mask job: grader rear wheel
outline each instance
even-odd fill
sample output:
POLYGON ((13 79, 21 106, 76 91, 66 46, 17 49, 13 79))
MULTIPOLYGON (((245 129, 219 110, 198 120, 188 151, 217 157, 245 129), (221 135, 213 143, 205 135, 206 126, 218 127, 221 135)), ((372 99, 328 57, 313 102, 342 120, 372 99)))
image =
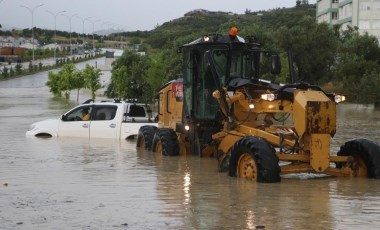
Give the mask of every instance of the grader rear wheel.
POLYGON ((369 140, 362 138, 358 138, 360 139, 355 139, 347 142, 341 146, 339 152, 336 154, 339 156, 352 156, 353 160, 346 163, 337 163, 336 168, 349 167, 353 170, 355 176, 365 177, 372 178, 380 179, 380 146, 373 142, 369 140))
POLYGON ((157 129, 157 127, 149 125, 145 125, 145 126, 140 127, 137 137, 136 146, 139 148, 144 148, 150 151, 152 146, 154 135, 157 129))
POLYGON ((157 129, 157 130, 154 136, 152 146, 152 151, 165 156, 174 156, 179 155, 179 147, 176 134, 172 129, 162 128, 161 129, 157 129))
POLYGON ((240 177, 255 180, 253 181, 257 181, 257 165, 255 160, 251 155, 250 153, 243 153, 240 157, 238 161, 237 172, 237 176, 240 177))
POLYGON ((354 168, 356 172, 356 176, 363 177, 368 177, 368 169, 365 163, 362 158, 358 157, 354 157, 355 159, 355 164, 351 166, 354 168))
POLYGON ((163 149, 162 150, 162 145, 161 141, 158 140, 155 146, 155 149, 153 149, 153 152, 155 152, 160 155, 163 155, 162 151, 163 149))
POLYGON ((229 168, 229 175, 235 177, 240 177, 249 179, 253 180, 257 182, 268 183, 281 182, 279 160, 277 156, 273 147, 268 143, 264 140, 256 137, 249 136, 241 139, 235 143, 231 150, 231 154, 229 168))

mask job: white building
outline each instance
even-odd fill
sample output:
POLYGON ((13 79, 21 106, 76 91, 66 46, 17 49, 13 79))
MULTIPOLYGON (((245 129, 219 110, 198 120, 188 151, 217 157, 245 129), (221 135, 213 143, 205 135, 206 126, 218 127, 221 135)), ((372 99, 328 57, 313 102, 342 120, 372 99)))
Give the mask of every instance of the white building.
POLYGON ((317 0, 317 20, 319 23, 324 22, 333 25, 337 24, 340 25, 342 30, 346 29, 348 25, 358 27, 361 34, 364 34, 365 32, 378 38, 380 43, 380 0, 317 0))
POLYGON ((42 48, 45 49, 49 49, 54 50, 52 49, 57 49, 61 51, 63 50, 63 46, 60 46, 62 45, 51 43, 53 44, 48 44, 43 46, 42 48))
POLYGON ((4 36, 0 36, 0 47, 21 47, 28 48, 25 46, 29 46, 34 43, 36 46, 38 43, 38 41, 36 39, 20 37, 4 36))

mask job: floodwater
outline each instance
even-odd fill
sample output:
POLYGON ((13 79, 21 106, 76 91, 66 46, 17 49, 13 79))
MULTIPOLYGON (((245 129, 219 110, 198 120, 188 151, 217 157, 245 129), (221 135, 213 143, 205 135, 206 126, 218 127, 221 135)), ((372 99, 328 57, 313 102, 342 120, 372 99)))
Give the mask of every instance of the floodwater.
MULTIPOLYGON (((25 133, 31 123, 48 118, 57 117, 76 104, 76 95, 72 94, 73 99, 68 103, 63 100, 53 99, 44 84, 47 78, 47 72, 0 82, 0 229, 170 229, 335 229, 380 229, 380 180, 371 180, 364 178, 334 178, 305 174, 283 177, 282 183, 266 184, 258 184, 242 179, 228 177, 225 173, 218 173, 216 160, 192 156, 170 157, 157 157, 149 151, 136 150, 134 141, 115 140, 56 138, 47 139, 27 138, 25 133)), ((380 112, 366 106, 341 104, 338 111, 338 131, 331 147, 336 152, 345 141, 357 137, 366 137, 380 143, 380 112)), ((89 94, 82 92, 79 97, 81 102, 87 99, 89 94)), ((104 77, 110 76, 106 72, 104 77)))

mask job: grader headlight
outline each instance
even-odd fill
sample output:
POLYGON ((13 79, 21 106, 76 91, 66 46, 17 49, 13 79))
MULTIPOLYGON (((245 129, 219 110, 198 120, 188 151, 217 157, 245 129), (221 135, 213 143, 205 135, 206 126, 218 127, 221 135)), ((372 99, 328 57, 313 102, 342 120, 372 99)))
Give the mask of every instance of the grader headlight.
POLYGON ((345 96, 341 95, 336 95, 335 94, 334 99, 336 103, 344 102, 346 100, 345 96))
POLYGON ((270 93, 268 94, 262 94, 261 97, 262 100, 270 101, 274 101, 276 99, 275 94, 270 93))
POLYGON ((250 109, 254 109, 255 108, 253 99, 250 99, 249 102, 249 107, 250 109))

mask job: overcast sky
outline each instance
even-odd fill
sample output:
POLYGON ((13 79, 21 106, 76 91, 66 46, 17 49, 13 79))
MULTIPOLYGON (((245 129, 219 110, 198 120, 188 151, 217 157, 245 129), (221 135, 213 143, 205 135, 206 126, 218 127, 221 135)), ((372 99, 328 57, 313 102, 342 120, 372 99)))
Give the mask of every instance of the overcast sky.
MULTIPOLYGON (((125 31, 146 30, 150 30, 163 23, 183 16, 186 13, 195 9, 204 9, 212 11, 221 11, 242 14, 248 9, 254 11, 295 6, 297 0, 132 0, 31 0, 0 0, 0 23, 5 28, 32 28, 32 9, 35 8, 33 15, 34 23, 34 27, 49 29, 54 29, 54 15, 63 10, 66 17, 59 14, 56 18, 56 24, 57 30, 70 31, 70 17, 71 19, 71 30, 82 33, 84 27, 84 33, 92 34, 93 24, 95 31, 106 29, 120 29, 125 31), (45 5, 36 8, 40 3, 45 5)), ((315 4, 316 0, 309 0, 309 4, 315 4)))

